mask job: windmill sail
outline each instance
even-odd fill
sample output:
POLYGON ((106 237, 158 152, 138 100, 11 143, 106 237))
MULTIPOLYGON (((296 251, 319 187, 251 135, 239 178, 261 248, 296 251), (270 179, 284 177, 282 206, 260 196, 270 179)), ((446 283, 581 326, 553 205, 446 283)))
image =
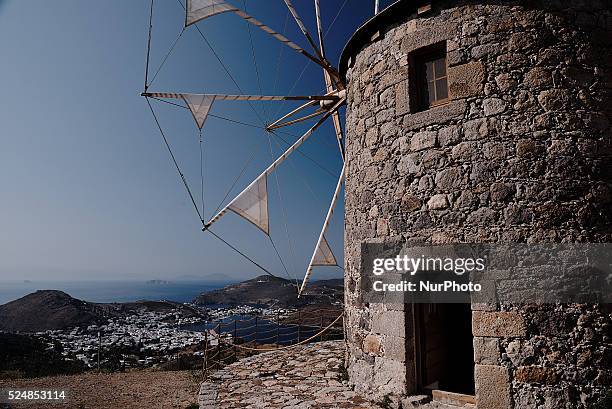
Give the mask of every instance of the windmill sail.
POLYGON ((192 114, 194 119, 196 122, 199 129, 202 129, 214 101, 216 97, 212 96, 193 94, 181 94, 182 98, 185 102, 192 114))
MULTIPOLYGON (((315 0, 315 12, 316 16, 319 45, 321 56, 324 60, 326 58, 325 54, 324 37, 321 18, 320 5, 320 0, 315 0)), ((342 144, 343 134, 342 126, 338 111, 331 115, 339 148, 344 161, 344 149, 342 144)), ((334 87, 332 81, 332 79, 328 71, 324 69, 323 72, 327 93, 332 92, 334 87)))
POLYGON ((324 57, 321 52, 317 47, 313 39, 307 30, 302 20, 298 14, 290 0, 284 0, 289 10, 300 29, 315 52, 321 60, 324 60, 324 57))
POLYGON ((325 236, 326 231, 329 225, 341 188, 344 177, 345 166, 344 164, 341 173, 325 219, 313 254, 302 283, 298 293, 298 297, 302 294, 312 273, 313 267, 316 266, 333 266, 338 264, 325 236))
POLYGON ((266 175, 261 175, 228 205, 227 208, 249 221, 262 230, 264 233, 269 234, 268 202, 267 181, 266 175))
POLYGON ((182 99, 190 110, 199 129, 202 129, 214 101, 219 100, 242 101, 308 101, 308 102, 277 121, 270 125, 269 129, 273 129, 276 127, 284 126, 303 121, 324 113, 321 111, 296 121, 277 126, 276 125, 289 116, 305 108, 316 104, 320 101, 338 101, 339 97, 332 92, 325 95, 303 96, 252 95, 211 94, 172 93, 164 92, 143 92, 142 96, 155 98, 174 99, 182 99))
POLYGON ((323 234, 322 240, 319 244, 315 252, 313 260, 311 266, 337 266, 337 261, 325 236, 323 234))
POLYGON ((213 98, 217 100, 246 101, 315 101, 336 101, 340 98, 332 93, 324 95, 300 96, 263 95, 246 95, 224 94, 190 94, 180 93, 158 92, 144 92, 141 96, 159 98, 184 99, 185 95, 189 96, 189 95, 213 98))
POLYGON ((264 31, 280 42, 298 52, 328 71, 333 78, 339 78, 338 72, 326 61, 314 56, 284 36, 243 11, 222 0, 187 0, 187 5, 186 10, 187 14, 186 19, 186 27, 202 20, 221 13, 228 12, 233 12, 240 17, 264 31))
POLYGON ((207 18, 222 13, 236 11, 238 9, 221 0, 188 0, 187 2, 185 27, 207 18))
MULTIPOLYGON (((312 127, 307 131, 282 154, 267 168, 259 175, 257 179, 253 182, 241 193, 204 225, 204 230, 208 229, 211 225, 220 219, 228 210, 232 210, 252 223, 256 225, 268 235, 270 230, 266 227, 264 230, 258 223, 253 222, 251 218, 253 215, 254 210, 250 213, 248 217, 232 208, 237 199, 243 195, 247 191, 251 190, 254 186, 265 182, 261 182, 262 179, 266 179, 269 174, 285 160, 288 156, 302 145, 314 132, 345 100, 341 99, 312 127)), ((259 214, 263 215, 265 213, 266 221, 267 219, 267 192, 263 194, 261 188, 258 187, 258 197, 263 198, 265 195, 266 211, 259 214)), ((256 195, 253 193, 249 193, 249 198, 256 195)), ((260 223, 267 226, 267 221, 265 223, 260 223)))

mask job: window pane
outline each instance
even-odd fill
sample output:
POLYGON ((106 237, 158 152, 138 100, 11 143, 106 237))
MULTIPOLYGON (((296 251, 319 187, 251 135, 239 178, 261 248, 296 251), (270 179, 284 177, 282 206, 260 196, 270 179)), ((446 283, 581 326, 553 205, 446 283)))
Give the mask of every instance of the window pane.
POLYGON ((448 93, 446 77, 443 78, 436 81, 436 92, 437 90, 436 100, 442 100, 448 98, 448 93))
POLYGON ((433 66, 433 62, 427 62, 425 63, 426 67, 426 80, 429 81, 433 81, 434 79, 433 66))
POLYGON ((435 100, 436 100, 434 86, 434 82, 432 81, 433 82, 428 82, 428 100, 430 106, 435 100))
POLYGON ((438 78, 446 76, 446 63, 445 58, 441 58, 434 61, 435 67, 435 74, 436 78, 438 78))

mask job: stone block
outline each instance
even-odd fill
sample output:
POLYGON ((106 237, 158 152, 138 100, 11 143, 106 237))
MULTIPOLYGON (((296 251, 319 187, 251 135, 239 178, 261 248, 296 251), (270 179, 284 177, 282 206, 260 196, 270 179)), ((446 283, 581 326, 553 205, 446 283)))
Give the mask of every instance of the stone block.
POLYGON ((435 147, 437 143, 437 132, 431 132, 427 131, 425 132, 421 132, 414 135, 411 139, 411 151, 418 151, 430 148, 435 147))
POLYGON ((509 200, 513 195, 516 190, 514 184, 500 183, 492 183, 490 187, 490 196, 492 201, 497 202, 503 202, 509 200))
POLYGON ((373 313, 372 320, 372 330, 374 333, 399 337, 405 337, 405 314, 401 311, 381 311, 379 312, 373 313))
POLYGON ((472 62, 470 63, 455 66, 448 69, 448 85, 451 98, 455 99, 473 97, 483 94, 484 70, 483 64, 479 62, 472 62))
POLYGON ((474 336, 487 337, 522 337, 526 335, 526 326, 523 317, 517 312, 498 312, 472 311, 472 331, 474 336))
POLYGON ((473 337, 474 356, 474 360, 476 364, 488 365, 497 365, 500 357, 499 342, 498 338, 480 337, 473 337))
POLYGON ((472 225, 489 226, 495 223, 497 217, 496 213, 493 209, 486 207, 482 207, 469 214, 466 220, 467 225, 472 225))
POLYGON ((461 169, 458 167, 453 167, 442 170, 436 174, 435 179, 435 184, 441 189, 453 189, 459 187, 462 183, 463 177, 462 179, 461 169))
POLYGON ((464 135, 466 140, 476 140, 491 136, 492 136, 496 133, 498 124, 496 120, 478 119, 468 121, 463 124, 464 135))
POLYGON ((421 208, 421 202, 419 198, 407 192, 402 196, 401 203, 401 210, 405 212, 412 212, 421 208))
POLYGON ((380 337, 372 334, 368 334, 365 338, 363 342, 363 351, 367 353, 377 355, 381 355, 382 350, 381 347, 381 342, 380 337))
POLYGON ((446 121, 457 118, 462 117, 466 111, 467 105, 464 100, 459 100, 424 111, 404 116, 403 125, 406 130, 412 130, 435 124, 439 124, 446 121))
POLYGON ((490 116, 499 114, 504 112, 507 108, 506 102, 501 99, 497 98, 488 98, 483 101, 483 108, 485 116, 490 116))
POLYGON ((449 204, 447 198, 445 194, 438 194, 431 197, 428 202, 427 205, 430 210, 440 210, 445 209, 449 207, 449 204))
POLYGON ((512 405, 510 395, 510 379, 508 370, 502 366, 492 365, 477 365, 475 367, 475 376, 477 407, 489 409, 511 409, 512 405))
POLYGON ((459 128, 456 126, 449 126, 439 130, 438 135, 438 141, 441 146, 446 146, 453 145, 459 142, 461 136, 459 132, 459 128))
POLYGON ((545 110, 550 111, 558 110, 567 107, 571 100, 569 91, 562 89, 553 89, 549 90, 543 91, 538 95, 538 100, 540 104, 545 110))
POLYGON ((457 31, 457 23, 440 23, 438 24, 425 26, 408 36, 405 36, 401 45, 401 51, 405 53, 410 53, 418 49, 435 44, 454 37, 457 31))
POLYGON ((409 98, 408 89, 408 81, 404 80, 395 85, 395 106, 396 114, 399 116, 407 114, 410 112, 409 98))
POLYGON ((536 88, 551 85, 553 81, 550 71, 542 67, 535 67, 526 73, 524 79, 524 84, 531 88, 536 88))
POLYGON ((515 370, 514 375, 514 379, 519 382, 524 383, 534 383, 552 385, 556 384, 559 378, 558 374, 553 368, 549 368, 538 366, 520 366, 515 370))
POLYGON ((382 344, 385 357, 391 359, 402 362, 406 362, 407 348, 407 341, 404 337, 387 336, 383 339, 382 344))
POLYGON ((405 393, 406 389, 406 371, 407 369, 405 363, 383 357, 376 357, 375 361, 373 382, 377 387, 379 393, 384 394, 390 393, 392 394, 401 395, 405 393))

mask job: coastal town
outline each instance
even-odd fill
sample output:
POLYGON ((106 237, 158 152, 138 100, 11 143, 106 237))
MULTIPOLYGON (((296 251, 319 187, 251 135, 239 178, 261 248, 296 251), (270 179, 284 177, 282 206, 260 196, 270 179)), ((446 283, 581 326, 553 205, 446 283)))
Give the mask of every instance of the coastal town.
POLYGON ((150 367, 170 361, 188 349, 192 355, 199 356, 203 354, 204 341, 210 346, 215 346, 218 341, 218 335, 213 328, 216 323, 236 317, 257 316, 270 319, 287 316, 293 310, 257 307, 246 305, 208 309, 190 304, 184 304, 192 308, 199 308, 202 312, 201 316, 186 315, 183 309, 177 308, 161 312, 144 310, 136 311, 121 317, 111 317, 105 324, 59 330, 49 330, 36 333, 47 339, 51 348, 58 342, 62 347, 62 354, 69 359, 78 359, 90 368, 95 368, 99 365, 105 367, 114 356, 120 369, 150 367))

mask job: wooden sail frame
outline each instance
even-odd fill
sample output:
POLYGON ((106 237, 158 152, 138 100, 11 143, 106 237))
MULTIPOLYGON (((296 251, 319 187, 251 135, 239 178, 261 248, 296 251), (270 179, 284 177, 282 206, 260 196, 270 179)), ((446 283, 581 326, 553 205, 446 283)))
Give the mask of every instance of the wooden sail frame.
MULTIPOLYGON (((202 18, 189 19, 191 3, 198 0, 186 0, 186 13, 185 28, 215 14, 231 12, 264 31, 283 44, 300 53, 322 68, 326 93, 322 95, 243 95, 221 94, 200 94, 165 92, 148 92, 148 66, 150 47, 150 30, 147 57, 147 69, 145 75, 145 90, 141 95, 146 98, 165 99, 182 99, 191 111, 201 131, 209 111, 214 101, 220 100, 233 101, 304 101, 304 103, 266 126, 266 130, 271 132, 279 128, 293 125, 319 116, 323 116, 285 151, 276 159, 250 184, 207 222, 202 219, 202 230, 206 231, 228 211, 232 211, 252 223, 269 236, 267 189, 266 179, 289 155, 300 147, 328 118, 332 119, 336 138, 343 163, 345 159, 343 130, 338 109, 346 103, 346 95, 345 86, 336 68, 332 66, 326 58, 319 0, 314 0, 317 27, 318 45, 314 41, 290 0, 284 0, 287 8, 314 52, 313 55, 258 20, 224 0, 203 0, 201 4, 221 7, 211 13, 205 13, 202 18), (320 105, 314 112, 296 118, 299 112, 320 105), (248 208, 242 208, 238 205, 245 201, 245 197, 248 208), (261 195, 261 203, 253 202, 257 196, 261 195), (252 215, 253 210, 260 213, 252 215)), ((343 164, 342 170, 312 256, 301 285, 298 289, 298 297, 302 294, 315 266, 322 265, 338 265, 325 236, 344 179, 345 165, 343 164)), ((224 242, 267 273, 271 273, 211 231, 213 235, 224 242)), ((151 19, 153 12, 153 0, 151 6, 151 19)), ((187 183, 179 169, 183 182, 187 183)))

